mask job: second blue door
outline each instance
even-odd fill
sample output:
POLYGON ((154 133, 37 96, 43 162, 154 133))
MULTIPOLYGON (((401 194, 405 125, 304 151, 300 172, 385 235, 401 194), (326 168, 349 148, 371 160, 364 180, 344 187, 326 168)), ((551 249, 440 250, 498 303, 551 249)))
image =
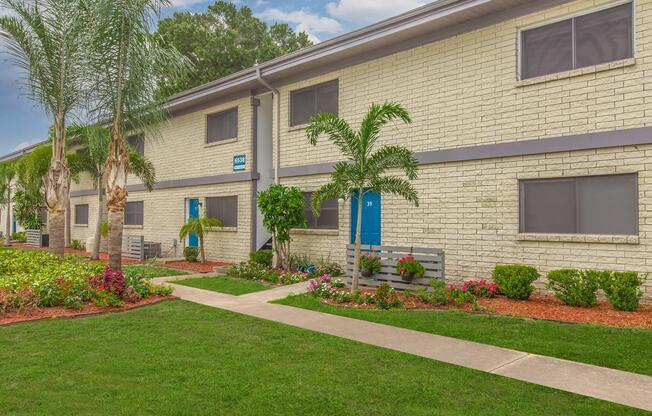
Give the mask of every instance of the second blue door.
MULTIPOLYGON (((188 199, 188 218, 199 218, 199 199, 188 199)), ((195 233, 191 233, 188 238, 188 246, 194 247, 198 247, 198 237, 195 233)))
MULTIPOLYGON (((381 198, 380 193, 369 192, 363 196, 361 234, 361 244, 366 245, 381 245, 381 198)), ((358 207, 358 198, 355 194, 351 199, 351 243, 355 243, 358 207)))

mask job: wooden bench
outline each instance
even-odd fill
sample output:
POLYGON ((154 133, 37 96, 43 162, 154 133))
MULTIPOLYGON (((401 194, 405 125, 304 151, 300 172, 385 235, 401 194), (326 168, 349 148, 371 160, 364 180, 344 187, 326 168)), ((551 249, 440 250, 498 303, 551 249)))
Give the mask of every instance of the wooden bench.
MULTIPOLYGON (((444 251, 440 249, 418 247, 400 246, 389 246, 361 245, 362 255, 366 253, 372 253, 380 258, 381 264, 381 268, 380 272, 367 279, 360 274, 359 283, 360 287, 376 287, 385 282, 396 289, 414 289, 418 287, 429 287, 430 279, 435 278, 443 280, 445 276, 444 271, 444 251), (399 259, 408 255, 410 255, 416 260, 420 262, 425 268, 425 275, 421 278, 416 278, 409 282, 404 281, 396 271, 395 267, 399 259)), ((345 280, 350 286, 351 284, 354 260, 354 244, 348 244, 346 253, 347 271, 345 280)))

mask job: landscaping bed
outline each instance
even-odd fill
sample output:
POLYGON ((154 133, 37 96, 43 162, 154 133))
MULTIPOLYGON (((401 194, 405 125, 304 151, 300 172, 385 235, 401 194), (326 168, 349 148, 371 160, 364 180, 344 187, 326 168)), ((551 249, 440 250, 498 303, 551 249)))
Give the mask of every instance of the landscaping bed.
MULTIPOLYGON (((12 243, 10 247, 1 246, 6 249, 22 249, 27 250, 48 251, 48 247, 36 247, 27 245, 24 243, 12 243)), ((89 257, 91 253, 83 249, 78 248, 66 247, 65 252, 66 254, 77 255, 83 257, 89 257)), ((122 257, 122 264, 138 264, 142 263, 139 260, 122 257)), ((100 252, 100 257, 99 262, 108 262, 108 252, 100 252)))
POLYGON ((233 263, 217 262, 211 261, 207 261, 203 264, 199 262, 177 261, 173 261, 171 262, 166 262, 165 267, 182 270, 198 273, 213 273, 215 267, 231 266, 233 263))

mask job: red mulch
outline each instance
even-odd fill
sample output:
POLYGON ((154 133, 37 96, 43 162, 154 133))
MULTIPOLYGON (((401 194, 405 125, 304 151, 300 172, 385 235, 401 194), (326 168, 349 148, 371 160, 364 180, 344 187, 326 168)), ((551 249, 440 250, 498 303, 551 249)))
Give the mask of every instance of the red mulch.
MULTIPOLYGON (((408 310, 440 310, 455 309, 469 312, 539 319, 572 323, 596 324, 617 327, 631 327, 652 329, 652 304, 642 304, 637 310, 630 312, 614 310, 606 301, 599 301, 597 305, 589 308, 574 307, 566 305, 553 296, 543 295, 534 295, 528 300, 524 301, 514 300, 501 296, 493 298, 478 298, 478 303, 487 309, 482 312, 473 311, 471 304, 466 304, 458 307, 454 305, 442 306, 437 306, 425 303, 412 296, 404 303, 404 308, 408 310)), ((376 309, 376 305, 364 304, 360 305, 350 302, 335 305, 330 299, 324 302, 337 306, 364 309, 376 309)))
MULTIPOLYGON (((78 255, 83 256, 90 256, 91 253, 85 250, 81 249, 76 249, 69 247, 65 247, 65 253, 78 255)), ((29 246, 23 243, 12 243, 12 247, 14 247, 29 250, 37 250, 46 251, 49 249, 45 247, 37 247, 29 246)), ((122 264, 138 264, 142 263, 138 260, 122 257, 122 264)), ((100 259, 97 261, 108 262, 108 252, 100 252, 100 259)))
POLYGON ((218 262, 208 261, 204 264, 197 262, 192 263, 185 261, 176 261, 172 262, 166 262, 164 265, 165 267, 195 272, 200 273, 212 273, 214 267, 231 266, 233 263, 218 262))
POLYGON ((37 307, 31 308, 21 311, 11 311, 0 316, 0 326, 6 326, 29 321, 57 318, 69 318, 110 313, 120 312, 133 309, 171 299, 177 299, 173 296, 162 297, 160 296, 151 296, 136 303, 125 303, 121 306, 117 307, 101 307, 90 304, 86 304, 81 310, 69 309, 62 307, 37 307))

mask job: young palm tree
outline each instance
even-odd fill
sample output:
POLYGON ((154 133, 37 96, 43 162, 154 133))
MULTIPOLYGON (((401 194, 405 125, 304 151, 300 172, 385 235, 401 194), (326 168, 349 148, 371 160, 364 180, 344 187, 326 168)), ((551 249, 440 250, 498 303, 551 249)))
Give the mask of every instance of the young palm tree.
POLYGON ((409 180, 415 180, 417 176, 417 161, 413 152, 403 146, 385 145, 374 152, 374 146, 384 125, 391 121, 398 119, 407 124, 412 122, 408 113, 400 104, 387 102, 381 105, 373 103, 364 118, 358 131, 354 131, 344 119, 330 113, 321 113, 312 117, 306 131, 309 142, 315 146, 319 136, 324 133, 340 150, 346 161, 339 162, 335 165, 330 182, 322 186, 313 194, 312 207, 315 215, 319 215, 322 202, 327 199, 356 195, 358 207, 357 214, 354 263, 352 279, 352 290, 356 290, 358 286, 360 263, 362 211, 363 196, 369 192, 378 192, 398 195, 418 206, 418 195, 411 183, 407 180, 396 176, 386 175, 389 169, 401 169, 409 180))
POLYGON ((204 215, 198 218, 189 218, 185 224, 182 227, 179 234, 179 239, 183 240, 191 234, 197 234, 199 241, 200 259, 202 264, 206 263, 204 244, 204 236, 215 227, 223 227, 223 223, 219 220, 215 218, 204 215))
POLYGON ((0 205, 4 207, 6 213, 5 232, 5 239, 4 243, 7 247, 11 245, 11 212, 12 190, 12 186, 15 176, 15 170, 13 162, 4 162, 0 164, 0 205))
MULTIPOLYGON (((91 260, 99 260, 102 232, 102 225, 107 219, 107 213, 106 204, 104 200, 105 170, 109 150, 110 134, 109 130, 99 125, 74 125, 68 128, 68 137, 77 144, 83 146, 83 151, 70 161, 71 167, 76 171, 89 173, 97 189, 98 207, 98 214, 91 253, 91 260)), ((128 148, 131 170, 143 183, 147 191, 151 191, 156 181, 155 170, 152 162, 140 154, 134 149, 128 148)))
POLYGON ((41 105, 53 118, 54 139, 52 143, 52 151, 50 167, 44 180, 45 200, 49 215, 50 245, 50 252, 63 256, 65 243, 65 211, 69 198, 70 174, 65 155, 66 129, 67 119, 71 112, 78 108, 83 98, 82 89, 84 77, 84 39, 87 29, 84 19, 84 0, 41 0, 37 2, 24 0, 0 0, 0 5, 12 12, 12 16, 0 17, 0 38, 4 39, 15 62, 24 71, 30 97, 41 105))
POLYGON ((109 265, 115 270, 121 269, 121 256, 124 210, 127 197, 127 179, 133 167, 130 163, 129 153, 124 138, 129 131, 144 131, 151 137, 156 136, 156 128, 166 117, 161 107, 154 99, 156 80, 162 77, 172 79, 181 76, 189 67, 188 61, 174 48, 165 46, 160 40, 150 34, 153 18, 170 2, 162 0, 93 0, 92 5, 92 25, 88 30, 93 34, 91 67, 96 76, 93 88, 93 102, 97 103, 96 120, 110 120, 110 140, 105 170, 106 180, 105 187, 108 211, 109 235, 109 265))

